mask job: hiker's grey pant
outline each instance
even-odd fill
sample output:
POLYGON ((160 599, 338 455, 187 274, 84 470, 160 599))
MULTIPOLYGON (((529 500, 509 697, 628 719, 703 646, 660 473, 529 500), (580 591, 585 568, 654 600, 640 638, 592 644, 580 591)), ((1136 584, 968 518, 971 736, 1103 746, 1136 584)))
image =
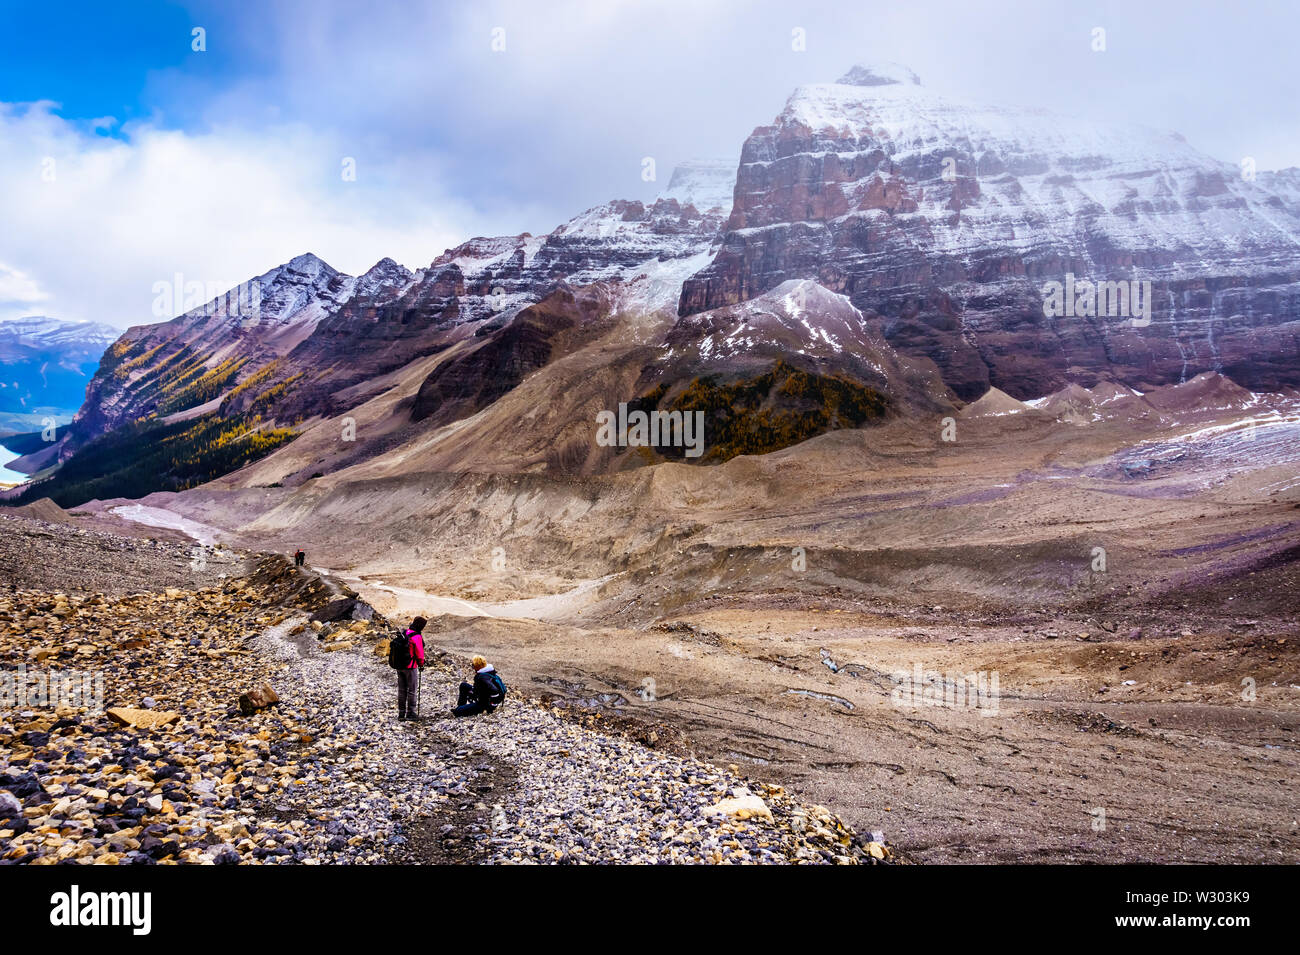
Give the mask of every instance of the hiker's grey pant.
POLYGON ((418 667, 398 671, 398 717, 409 717, 418 716, 421 671, 418 667))

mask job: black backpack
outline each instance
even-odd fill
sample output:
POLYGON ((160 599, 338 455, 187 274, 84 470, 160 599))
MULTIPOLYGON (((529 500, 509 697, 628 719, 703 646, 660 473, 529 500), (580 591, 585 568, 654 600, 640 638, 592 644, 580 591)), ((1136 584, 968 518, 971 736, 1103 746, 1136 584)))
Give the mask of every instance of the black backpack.
POLYGON ((405 632, 399 632, 390 639, 388 661, 391 668, 401 670, 409 668, 412 661, 411 644, 409 639, 405 632))

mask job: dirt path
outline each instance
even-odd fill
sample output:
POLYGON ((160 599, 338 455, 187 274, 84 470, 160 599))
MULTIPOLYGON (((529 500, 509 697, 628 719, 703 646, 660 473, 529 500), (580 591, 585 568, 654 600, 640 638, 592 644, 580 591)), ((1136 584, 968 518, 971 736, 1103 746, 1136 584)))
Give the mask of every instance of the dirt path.
POLYGON ((543 621, 568 617, 594 601, 596 590, 616 575, 584 581, 570 590, 556 594, 497 603, 473 602, 459 598, 434 594, 414 588, 397 586, 340 572, 318 569, 318 571, 345 581, 386 614, 400 618, 419 614, 428 617, 443 614, 458 616, 532 620, 543 621))
POLYGON ((397 619, 407 618, 420 614, 427 616, 445 614, 472 617, 494 617, 499 615, 484 607, 459 598, 434 595, 414 588, 401 587, 325 569, 313 568, 318 572, 344 581, 384 613, 397 619))

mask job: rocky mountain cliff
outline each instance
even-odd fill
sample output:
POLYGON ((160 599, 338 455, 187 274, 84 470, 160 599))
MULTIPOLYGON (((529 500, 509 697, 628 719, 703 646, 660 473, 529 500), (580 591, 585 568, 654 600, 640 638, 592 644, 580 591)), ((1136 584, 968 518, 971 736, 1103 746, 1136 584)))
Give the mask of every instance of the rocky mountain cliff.
POLYGON ((799 87, 772 124, 757 128, 744 144, 726 237, 715 261, 685 283, 679 304, 682 315, 743 301, 794 278, 814 278, 874 316, 897 349, 934 360, 958 395, 972 400, 993 384, 1020 398, 1039 397, 1074 379, 1087 386, 1111 375, 1137 388, 1184 380, 1204 371, 1222 371, 1250 388, 1267 389, 1300 382, 1300 169, 1245 180, 1239 168, 1200 153, 1176 134, 1084 122, 1038 111, 965 103, 929 92, 905 67, 857 67, 835 83, 799 87), (1125 316, 1045 317, 1044 284, 1069 277, 1097 282, 1152 281, 1150 325, 1137 325, 1125 316))

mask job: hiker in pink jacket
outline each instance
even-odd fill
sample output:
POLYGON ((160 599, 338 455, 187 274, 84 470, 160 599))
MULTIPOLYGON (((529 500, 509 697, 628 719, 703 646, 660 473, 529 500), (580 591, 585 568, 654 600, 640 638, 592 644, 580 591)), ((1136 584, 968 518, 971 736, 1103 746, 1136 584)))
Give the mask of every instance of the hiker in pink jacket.
POLYGON ((404 634, 408 643, 409 651, 409 662, 403 667, 398 669, 398 720, 418 720, 419 697, 421 673, 426 661, 422 632, 427 622, 425 618, 417 616, 404 634))

